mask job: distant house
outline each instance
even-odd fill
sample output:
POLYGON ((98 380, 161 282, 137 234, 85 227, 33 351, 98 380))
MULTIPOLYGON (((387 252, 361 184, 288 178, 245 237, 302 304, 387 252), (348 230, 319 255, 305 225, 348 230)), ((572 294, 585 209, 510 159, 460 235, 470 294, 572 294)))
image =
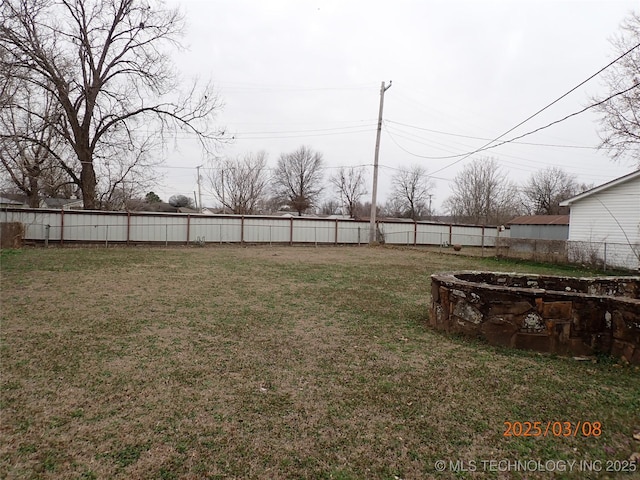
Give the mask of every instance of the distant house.
POLYGON ((562 202, 560 206, 570 206, 569 243, 575 242, 576 247, 572 253, 574 260, 579 260, 578 256, 585 255, 595 257, 606 264, 635 270, 640 268, 640 170, 631 173, 589 190, 562 202))
MULTIPOLYGON (((82 199, 51 198, 43 197, 38 198, 38 208, 51 209, 61 209, 66 210, 83 208, 83 203, 82 199)), ((5 193, 0 196, 0 207, 29 208, 29 199, 25 194, 5 193)))
POLYGON ((567 240, 569 232, 569 215, 532 215, 528 216, 522 216, 515 218, 508 222, 510 229, 510 238, 533 239, 556 240, 567 240))
POLYGON ((83 209, 83 199, 75 199, 53 198, 42 198, 40 201, 40 208, 69 210, 72 209, 83 209))
POLYGON ((6 196, 0 196, 0 208, 9 207, 17 208, 20 207, 25 207, 26 205, 22 201, 11 198, 9 198, 6 196))

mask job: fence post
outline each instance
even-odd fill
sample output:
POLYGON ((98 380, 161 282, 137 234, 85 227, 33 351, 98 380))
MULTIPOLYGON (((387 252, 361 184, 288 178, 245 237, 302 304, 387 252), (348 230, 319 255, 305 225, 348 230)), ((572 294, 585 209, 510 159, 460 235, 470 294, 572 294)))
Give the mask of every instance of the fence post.
POLYGON ((50 225, 48 224, 46 225, 45 226, 45 247, 48 247, 50 235, 50 225))
POLYGON ((293 244, 293 217, 290 217, 290 246, 294 245, 293 244))
POLYGON ((358 246, 360 246, 361 240, 361 228, 362 227, 358 226, 358 233, 357 240, 358 246))
POLYGON ((219 224, 219 243, 221 246, 223 242, 222 239, 222 224, 219 224))
POLYGON ((61 226, 60 241, 60 245, 63 246, 64 244, 64 209, 61 209, 61 226))
POLYGON ((607 244, 608 243, 604 242, 604 263, 603 268, 605 272, 607 268, 607 244))
POLYGON ((108 237, 109 227, 108 223, 105 227, 105 248, 108 248, 108 237))
POLYGON ((414 220, 414 241, 413 243, 414 247, 417 246, 417 221, 414 220))
POLYGON ((335 222, 335 231, 334 244, 337 245, 338 243, 338 220, 336 217, 335 222))
POLYGON ((272 227, 273 226, 269 225, 269 245, 272 246, 272 227))
POLYGON ((130 221, 131 215, 130 211, 127 211, 127 231, 126 244, 129 245, 130 241, 130 221))
POLYGON ((186 244, 189 245, 190 239, 190 216, 188 213, 187 218, 187 225, 186 240, 186 244))
POLYGON ((449 227, 449 242, 448 240, 449 245, 451 245, 453 244, 452 237, 452 224, 450 224, 449 227))
POLYGON ((315 247, 317 248, 318 243, 317 242, 317 228, 318 227, 314 226, 314 239, 315 247))
POLYGON ((240 244, 243 245, 244 243, 244 215, 242 215, 241 218, 241 233, 240 244))
POLYGON ((165 225, 165 246, 168 246, 168 225, 165 225))

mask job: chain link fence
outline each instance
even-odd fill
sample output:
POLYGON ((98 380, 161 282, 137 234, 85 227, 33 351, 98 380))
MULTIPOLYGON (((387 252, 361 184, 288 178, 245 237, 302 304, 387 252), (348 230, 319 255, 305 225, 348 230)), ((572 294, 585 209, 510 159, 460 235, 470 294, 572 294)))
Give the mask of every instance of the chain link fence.
POLYGON ((499 238, 496 242, 496 255, 500 257, 558 264, 576 264, 606 270, 610 268, 620 268, 637 271, 640 267, 640 244, 631 244, 608 242, 571 241, 515 238, 499 238))

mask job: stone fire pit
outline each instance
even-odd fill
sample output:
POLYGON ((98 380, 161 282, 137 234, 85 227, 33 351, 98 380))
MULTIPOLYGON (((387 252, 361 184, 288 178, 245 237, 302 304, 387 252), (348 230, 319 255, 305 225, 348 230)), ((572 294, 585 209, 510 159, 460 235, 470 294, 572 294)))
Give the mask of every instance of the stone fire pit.
POLYGON ((432 303, 430 324, 438 329, 483 338, 491 344, 567 355, 580 356, 598 353, 608 354, 640 366, 640 277, 613 277, 581 278, 464 271, 432 275, 432 303))

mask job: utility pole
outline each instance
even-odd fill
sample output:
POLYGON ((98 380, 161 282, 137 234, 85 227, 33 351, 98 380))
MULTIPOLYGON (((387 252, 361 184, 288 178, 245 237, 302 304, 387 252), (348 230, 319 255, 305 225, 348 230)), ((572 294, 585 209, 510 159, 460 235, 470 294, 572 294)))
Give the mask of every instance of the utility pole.
POLYGON ((391 87, 392 82, 391 80, 386 88, 384 80, 381 85, 378 123, 376 140, 374 160, 373 182, 370 219, 370 229, 369 244, 371 245, 376 242, 376 213, 377 207, 376 203, 377 189, 378 165, 380 140, 381 134, 384 97, 385 92, 391 87))
POLYGON ((197 171, 197 176, 198 196, 198 208, 200 213, 202 213, 202 209, 201 188, 201 184, 200 169, 202 165, 196 167, 197 171))

